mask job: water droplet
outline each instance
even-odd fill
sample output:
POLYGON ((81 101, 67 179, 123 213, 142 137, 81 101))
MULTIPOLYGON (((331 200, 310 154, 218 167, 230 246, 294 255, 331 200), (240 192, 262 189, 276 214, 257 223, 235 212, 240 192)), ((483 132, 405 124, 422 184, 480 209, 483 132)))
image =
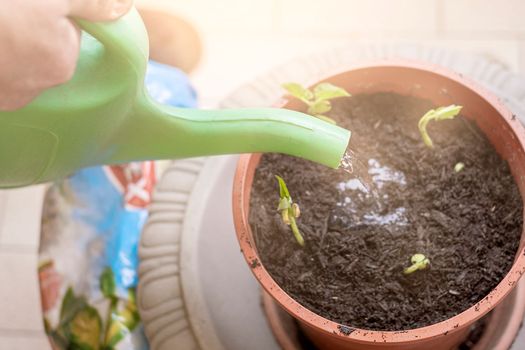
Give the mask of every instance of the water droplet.
POLYGON ((353 175, 354 181, 350 181, 343 185, 340 184, 340 186, 344 186, 350 189, 355 189, 364 190, 363 192, 371 194, 376 196, 374 183, 368 172, 368 167, 366 163, 352 150, 348 149, 343 156, 340 162, 339 168, 348 173, 353 175), (355 181, 359 182, 358 185, 355 181))
POLYGON ((349 179, 344 179, 336 185, 342 196, 336 206, 344 210, 340 213, 345 213, 352 217, 352 221, 367 225, 399 225, 403 226, 408 224, 408 220, 406 216, 404 207, 391 207, 389 204, 389 197, 385 190, 387 184, 403 187, 407 185, 407 180, 404 173, 381 163, 378 159, 361 154, 357 155, 353 150, 347 150, 341 161, 340 168, 351 175, 349 179))
POLYGON ((355 155, 355 153, 351 150, 347 150, 341 159, 340 163, 339 168, 348 173, 352 174, 354 170, 353 166, 355 155))

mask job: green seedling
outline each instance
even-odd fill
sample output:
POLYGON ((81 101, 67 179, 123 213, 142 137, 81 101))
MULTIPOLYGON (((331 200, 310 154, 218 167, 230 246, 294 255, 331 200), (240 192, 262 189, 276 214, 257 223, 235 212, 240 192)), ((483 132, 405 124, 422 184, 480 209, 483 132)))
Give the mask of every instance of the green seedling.
POLYGON ((449 119, 453 119, 457 115, 458 115, 463 106, 451 105, 446 107, 441 107, 429 111, 419 120, 418 127, 422 138, 424 142, 427 146, 431 148, 433 147, 433 143, 427 131, 427 126, 430 121, 440 121, 449 119))
POLYGON ((464 169, 465 165, 463 162, 458 162, 454 167, 454 171, 457 173, 461 172, 464 169))
POLYGON ((300 215, 300 210, 298 205, 293 202, 288 189, 285 182, 281 177, 276 175, 279 185, 279 189, 280 197, 279 204, 277 209, 281 214, 282 219, 285 224, 290 226, 296 240, 300 246, 304 246, 304 240, 297 226, 296 220, 300 215))
POLYGON ((312 90, 305 88, 299 84, 295 83, 286 83, 281 86, 287 90, 290 94, 303 102, 308 106, 307 113, 325 121, 336 124, 334 120, 324 115, 326 113, 331 110, 332 106, 329 100, 339 97, 351 96, 346 90, 329 83, 321 83, 315 86, 312 90))
POLYGON ((425 255, 419 253, 415 253, 411 258, 411 261, 412 265, 407 268, 404 269, 403 273, 406 275, 412 274, 413 272, 426 269, 429 265, 430 264, 430 260, 429 259, 425 257, 425 255))

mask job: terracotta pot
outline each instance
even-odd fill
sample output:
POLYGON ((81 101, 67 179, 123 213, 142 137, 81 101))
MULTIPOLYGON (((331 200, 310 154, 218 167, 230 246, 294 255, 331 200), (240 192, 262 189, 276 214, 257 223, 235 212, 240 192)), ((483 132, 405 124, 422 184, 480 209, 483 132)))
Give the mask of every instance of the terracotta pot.
MULTIPOLYGON (((305 333, 320 349, 341 350, 368 349, 450 349, 462 342, 472 324, 491 310, 509 294, 525 270, 525 257, 524 253, 525 235, 522 236, 518 251, 512 268, 494 290, 472 307, 449 319, 426 327, 400 332, 353 329, 347 336, 341 332, 339 324, 322 317, 302 306, 279 287, 262 264, 253 264, 254 261, 260 261, 248 220, 249 212, 250 192, 255 171, 260 159, 260 154, 243 155, 239 161, 234 182, 233 195, 233 211, 236 230, 241 249, 247 262, 253 266, 252 271, 262 286, 275 301, 297 320, 305 333)), ((393 92, 432 100, 437 105, 459 104, 464 106, 462 115, 474 120, 503 158, 507 160, 523 198, 525 194, 525 131, 517 119, 498 98, 476 84, 458 74, 434 65, 418 62, 396 61, 384 61, 375 64, 360 66, 332 76, 324 80, 343 87, 353 94, 383 92, 393 92)), ((281 107, 300 110, 301 106, 299 101, 283 101, 281 107)))
MULTIPOLYGON (((520 348, 518 344, 514 344, 525 314, 525 279, 521 279, 511 293, 497 306, 487 315, 482 318, 485 325, 482 335, 475 344, 469 343, 472 350, 508 350, 513 344, 516 348, 520 348)), ((293 350, 310 349, 311 347, 301 335, 293 318, 281 308, 267 292, 263 291, 262 295, 262 299, 264 311, 273 333, 277 341, 283 350, 293 350)))

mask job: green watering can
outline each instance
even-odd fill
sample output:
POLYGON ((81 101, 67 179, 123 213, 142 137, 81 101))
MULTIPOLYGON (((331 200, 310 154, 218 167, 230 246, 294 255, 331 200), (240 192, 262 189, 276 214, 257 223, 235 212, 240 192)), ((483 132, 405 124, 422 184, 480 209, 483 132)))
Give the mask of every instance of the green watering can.
POLYGON ((127 15, 112 23, 92 23, 80 20, 76 21, 85 32, 82 38, 80 56, 74 76, 68 83, 48 90, 24 108, 10 112, 0 112, 0 187, 16 187, 44 182, 64 177, 83 167, 155 159, 170 159, 199 156, 256 152, 278 152, 308 159, 334 168, 338 167, 350 138, 349 131, 305 114, 289 110, 266 108, 258 109, 204 110, 177 108, 161 105, 150 98, 143 85, 149 52, 147 33, 138 12, 133 8, 127 15))

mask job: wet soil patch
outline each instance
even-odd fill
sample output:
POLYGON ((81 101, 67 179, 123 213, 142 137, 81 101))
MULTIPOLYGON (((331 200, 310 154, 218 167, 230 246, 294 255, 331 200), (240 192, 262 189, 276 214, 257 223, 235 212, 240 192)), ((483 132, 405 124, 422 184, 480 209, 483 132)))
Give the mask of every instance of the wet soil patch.
POLYGON ((256 172, 251 197, 250 222, 262 263, 280 286, 301 304, 320 315, 349 327, 377 330, 405 330, 429 325, 450 318, 480 301, 494 288, 509 270, 518 247, 522 226, 522 201, 507 164, 496 152, 474 123, 460 116, 453 120, 431 123, 428 128, 436 148, 430 149, 422 143, 417 127, 418 119, 433 106, 429 101, 387 93, 338 98, 329 114, 342 126, 353 131, 351 147, 359 153, 360 164, 356 170, 366 182, 373 184, 374 193, 367 192, 357 180, 343 171, 335 171, 308 161, 278 154, 265 154, 256 172), (302 208, 298 224, 305 239, 304 249, 297 244, 288 226, 282 223, 277 208, 279 197, 276 175, 283 176, 293 199, 302 208), (406 276, 402 272, 415 252, 425 254, 431 261, 430 268, 406 276), (453 168, 459 162, 466 164, 461 172, 455 172, 453 168))

